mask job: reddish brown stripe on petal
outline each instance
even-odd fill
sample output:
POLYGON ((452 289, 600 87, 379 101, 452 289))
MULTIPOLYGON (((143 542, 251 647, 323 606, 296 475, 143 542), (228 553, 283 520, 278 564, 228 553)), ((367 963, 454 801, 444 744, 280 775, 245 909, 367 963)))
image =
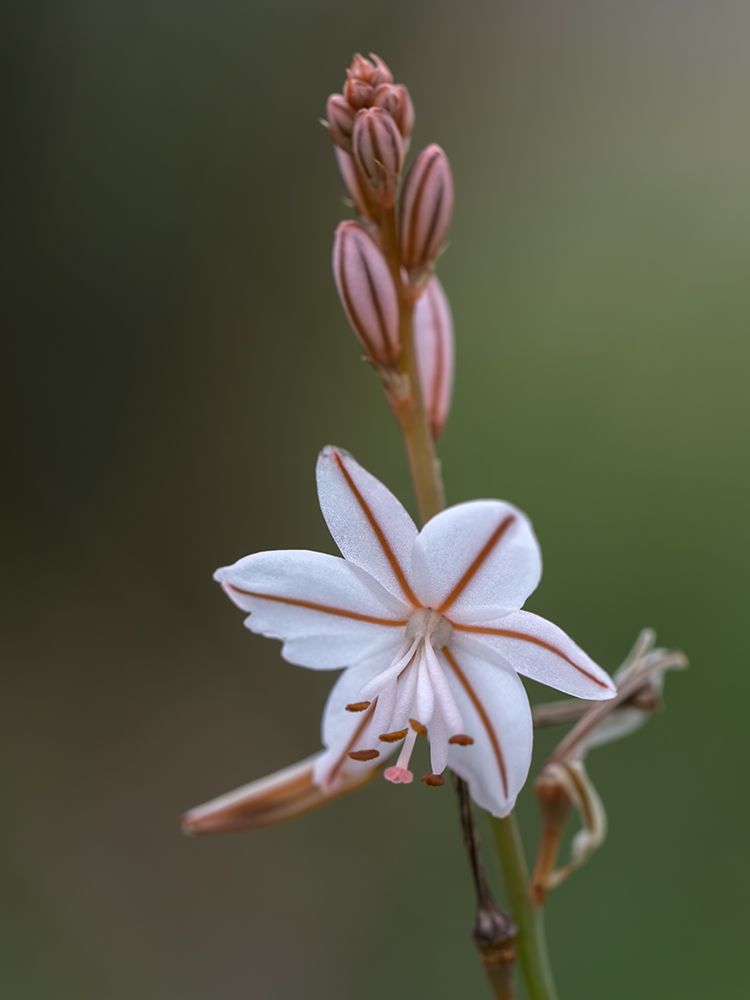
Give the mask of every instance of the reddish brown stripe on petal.
POLYGON ((366 710, 370 705, 370 701, 364 701, 362 702, 352 703, 345 706, 346 711, 353 712, 360 712, 366 710))
POLYGON ((536 637, 521 632, 480 626, 473 626, 454 624, 454 628, 468 633, 494 635, 528 642, 546 650, 558 656, 575 669, 602 688, 609 689, 610 685, 598 678, 589 671, 577 664, 560 649, 554 645, 536 637))
POLYGON ((408 735, 408 729, 403 729, 403 730, 382 734, 379 735, 379 740, 388 743, 393 743, 403 739, 408 735))
POLYGON ((405 245, 404 256, 408 259, 419 259, 426 248, 425 246, 417 248, 417 232, 420 221, 420 215, 421 205, 429 177, 437 162, 439 154, 436 150, 430 156, 419 178, 410 210, 410 225, 404 241, 405 245))
POLYGON ((421 778, 421 781, 429 786, 438 787, 444 785, 445 779, 442 775, 434 774, 427 774, 421 778))
POLYGON ((458 734, 453 736, 448 740, 449 744, 468 746, 474 744, 474 739, 468 735, 462 734, 458 734))
POLYGON ((380 524, 351 477, 339 453, 335 451, 333 453, 348 486, 366 517, 391 567, 406 598, 416 607, 421 606, 409 585, 404 572, 393 551, 380 524))
POLYGON ((358 761, 368 761, 376 758, 380 756, 379 750, 373 749, 365 749, 367 750, 353 751, 349 751, 348 756, 352 759, 358 761))
POLYGON ((485 710, 479 698, 448 647, 443 647, 442 651, 476 710, 486 731, 494 752, 500 773, 504 794, 508 798, 508 789, 507 774, 504 760, 497 735, 485 710))
POLYGON ((414 731, 419 735, 423 737, 427 737, 427 731, 426 727, 417 720, 410 717, 409 722, 414 731))
POLYGON ((510 514, 500 523, 451 592, 437 610, 443 614, 455 602, 471 581, 510 527, 516 520, 515 515, 510 514))
POLYGON ((357 250, 359 254, 361 265, 366 278, 370 295, 376 314, 382 342, 386 349, 387 354, 395 359, 395 345, 391 343, 389 335, 388 325, 385 318, 375 281, 363 249, 361 245, 357 243, 357 250))
POLYGON ((407 624, 407 620, 395 620, 380 618, 299 599, 259 593, 243 589, 232 584, 226 584, 234 591, 251 597, 308 609, 363 622, 392 627, 403 627, 407 624))

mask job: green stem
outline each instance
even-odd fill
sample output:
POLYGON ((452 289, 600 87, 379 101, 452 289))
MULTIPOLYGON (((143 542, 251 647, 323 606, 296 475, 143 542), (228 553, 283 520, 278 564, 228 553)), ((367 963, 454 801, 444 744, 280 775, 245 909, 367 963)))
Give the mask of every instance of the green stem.
POLYGON ((511 914, 518 928, 517 950, 529 1000, 558 1000, 547 952, 542 908, 534 905, 529 894, 529 875, 519 831, 515 817, 513 813, 504 819, 492 817, 492 828, 506 886, 511 914))

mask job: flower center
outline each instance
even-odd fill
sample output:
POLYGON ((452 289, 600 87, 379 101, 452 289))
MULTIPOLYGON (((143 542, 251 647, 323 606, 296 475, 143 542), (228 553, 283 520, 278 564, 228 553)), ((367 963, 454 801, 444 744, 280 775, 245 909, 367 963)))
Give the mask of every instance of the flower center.
POLYGON ((447 618, 435 610, 427 608, 419 608, 410 615, 406 628, 406 640, 410 643, 416 640, 428 640, 434 649, 441 649, 449 643, 453 630, 453 626, 447 618))
POLYGON ((410 614, 405 630, 403 643, 390 665, 360 689, 359 700, 346 706, 348 711, 357 712, 373 708, 367 728, 362 734, 362 748, 348 752, 354 760, 373 760, 380 752, 374 748, 404 740, 397 763, 385 771, 385 778, 396 783, 410 783, 414 778, 408 766, 418 735, 430 735, 432 772, 423 779, 427 784, 440 785, 444 781, 440 774, 447 764, 448 744, 467 746, 473 744, 473 739, 464 734, 461 716, 437 654, 452 641, 453 626, 447 618, 434 609, 420 608, 410 614))

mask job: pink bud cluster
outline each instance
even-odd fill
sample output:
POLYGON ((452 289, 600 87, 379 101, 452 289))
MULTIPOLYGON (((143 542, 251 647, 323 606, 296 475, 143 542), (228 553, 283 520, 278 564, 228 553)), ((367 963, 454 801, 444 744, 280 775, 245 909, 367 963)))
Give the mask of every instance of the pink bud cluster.
POLYGON ((345 312, 368 358, 386 377, 388 371, 397 372, 402 349, 402 322, 413 311, 414 333, 422 390, 434 437, 438 436, 448 415, 453 371, 453 333, 450 309, 444 291, 433 275, 436 262, 443 248, 453 209, 453 183, 449 162, 443 150, 434 143, 419 153, 409 171, 399 197, 403 167, 414 123, 414 109, 407 88, 394 82, 391 70, 373 53, 369 60, 357 54, 349 68, 342 92, 328 97, 326 126, 334 143, 337 162, 352 204, 363 222, 341 222, 336 233, 333 262, 336 284, 345 312))

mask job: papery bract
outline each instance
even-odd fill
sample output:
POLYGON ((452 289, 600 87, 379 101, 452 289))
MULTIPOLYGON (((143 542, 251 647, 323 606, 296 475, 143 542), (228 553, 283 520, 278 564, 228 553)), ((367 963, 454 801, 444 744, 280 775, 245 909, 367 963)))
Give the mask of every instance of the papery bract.
POLYGON ((434 262, 440 251, 451 221, 454 197, 453 183, 449 161, 440 146, 433 144, 424 149, 415 160, 406 178, 401 198, 401 249, 403 265, 409 269, 423 267, 434 262))
POLYGON ((453 384, 454 366, 454 346, 453 323, 449 302, 437 277, 433 276, 416 304, 414 312, 414 335, 423 397, 434 439, 438 438, 443 430, 450 408, 453 384))
POLYGON ((317 475, 321 510, 344 559, 306 551, 262 552, 248 557, 214 574, 234 603, 250 614, 245 623, 250 630, 283 641, 282 655, 290 662, 315 669, 347 668, 334 685, 324 713, 322 737, 327 749, 316 761, 313 778, 325 793, 332 788, 346 758, 371 766, 401 744, 398 762, 384 774, 394 782, 410 781, 409 761, 419 735, 430 737, 431 772, 422 779, 437 786, 446 764, 467 781, 475 801, 498 816, 508 815, 525 780, 531 759, 532 727, 528 700, 517 671, 578 696, 598 700, 614 695, 612 680, 559 628, 520 609, 542 574, 539 547, 527 517, 509 504, 491 499, 460 504, 437 515, 419 532, 407 512, 387 488, 341 450, 328 447, 319 456, 317 475))
POLYGON ((379 108, 369 108, 356 114, 352 135, 352 150, 356 162, 375 199, 386 209, 394 205, 404 158, 404 148, 402 136, 396 123, 389 113, 379 108))
POLYGON ((333 252, 333 270, 338 291, 347 316, 364 349, 369 360, 385 366, 392 366, 398 358, 400 350, 398 301, 391 273, 381 251, 374 241, 357 222, 347 221, 337 227, 333 252))

